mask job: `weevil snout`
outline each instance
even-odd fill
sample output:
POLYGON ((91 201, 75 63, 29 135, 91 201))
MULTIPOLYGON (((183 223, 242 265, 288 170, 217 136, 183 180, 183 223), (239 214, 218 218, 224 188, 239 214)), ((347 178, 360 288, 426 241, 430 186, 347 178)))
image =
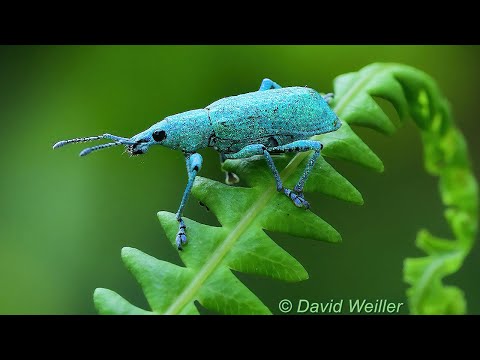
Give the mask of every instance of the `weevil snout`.
POLYGON ((149 145, 145 145, 146 141, 142 141, 144 142, 136 142, 135 144, 126 146, 126 149, 129 154, 133 156, 144 154, 147 152, 149 145))
POLYGON ((147 151, 135 145, 130 145, 125 147, 128 153, 132 156, 140 155, 145 153, 147 151))
POLYGON ((86 142, 104 139, 114 140, 114 142, 95 146, 84 149, 80 154, 80 156, 84 156, 90 154, 91 152, 120 145, 124 145, 128 153, 133 156, 144 154, 146 153, 151 145, 161 143, 166 137, 166 132, 163 130, 156 130, 148 129, 130 138, 119 137, 119 136, 109 134, 105 134, 91 137, 79 138, 57 142, 53 147, 55 149, 71 143, 86 142))
POLYGON ((144 154, 147 152, 149 147, 155 143, 155 139, 152 136, 151 131, 146 130, 130 138, 130 141, 133 143, 126 146, 127 152, 132 156, 144 154))

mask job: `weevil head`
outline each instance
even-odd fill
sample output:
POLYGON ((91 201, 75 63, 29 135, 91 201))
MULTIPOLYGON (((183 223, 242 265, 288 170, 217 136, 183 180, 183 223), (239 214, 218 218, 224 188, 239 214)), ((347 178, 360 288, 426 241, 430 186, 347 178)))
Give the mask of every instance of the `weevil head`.
POLYGON ((210 139, 213 133, 207 111, 202 109, 200 110, 194 110, 166 117, 165 119, 155 124, 148 129, 134 136, 130 139, 133 145, 127 146, 127 151, 132 155, 137 155, 146 153, 149 147, 153 145, 160 145, 185 152, 194 152, 199 149, 207 147, 210 139))
POLYGON ((193 110, 167 117, 163 120, 155 124, 146 130, 128 138, 107 134, 96 136, 64 140, 56 143, 53 147, 55 149, 68 144, 92 141, 106 139, 113 140, 113 142, 94 146, 84 149, 79 156, 84 156, 99 150, 121 145, 125 146, 128 153, 133 156, 138 155, 145 154, 152 145, 162 145, 173 149, 177 149, 187 153, 192 153, 199 149, 209 146, 210 141, 214 133, 210 121, 207 110, 202 109, 198 110, 193 110))
POLYGON ((133 156, 145 154, 152 145, 161 145, 169 147, 169 143, 167 140, 168 137, 167 132, 172 136, 172 130, 165 121, 160 121, 162 122, 157 123, 148 129, 130 138, 131 144, 126 146, 128 153, 133 156))
POLYGON ((154 134, 150 129, 148 129, 138 134, 137 134, 130 138, 131 144, 126 145, 126 149, 129 154, 133 156, 145 154, 148 150, 150 146, 155 144, 158 142, 154 139, 160 140, 160 132, 154 134))
POLYGON ((146 130, 130 138, 132 144, 125 147, 131 156, 145 154, 152 145, 160 145, 172 148, 174 148, 172 141, 172 137, 177 138, 178 137, 177 133, 179 129, 175 129, 171 122, 167 118, 155 124, 146 130))

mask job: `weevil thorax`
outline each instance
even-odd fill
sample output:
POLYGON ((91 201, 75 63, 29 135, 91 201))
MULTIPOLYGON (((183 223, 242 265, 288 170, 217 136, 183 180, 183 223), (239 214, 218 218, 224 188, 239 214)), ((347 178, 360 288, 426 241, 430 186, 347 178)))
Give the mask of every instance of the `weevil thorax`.
POLYGON ((203 109, 189 111, 166 117, 165 119, 153 125, 148 129, 130 138, 136 144, 126 147, 130 154, 136 155, 145 153, 151 145, 161 145, 188 153, 194 152, 199 149, 207 147, 211 136, 213 135, 213 130, 209 119, 207 110, 203 109))

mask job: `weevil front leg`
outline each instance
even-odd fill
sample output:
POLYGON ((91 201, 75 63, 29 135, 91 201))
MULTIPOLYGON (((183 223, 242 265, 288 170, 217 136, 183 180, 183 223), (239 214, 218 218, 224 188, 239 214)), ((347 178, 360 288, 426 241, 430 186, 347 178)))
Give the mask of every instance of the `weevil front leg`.
MULTIPOLYGON (((304 199, 302 195, 296 193, 290 189, 284 188, 278 171, 275 166, 274 162, 269 152, 266 147, 262 144, 253 144, 245 147, 236 153, 230 154, 226 154, 226 157, 232 159, 245 158, 250 157, 256 155, 263 155, 265 158, 269 167, 273 174, 276 183, 276 187, 278 192, 283 192, 286 196, 290 198, 297 207, 302 207, 306 209, 310 207, 309 203, 304 199)), ((283 148, 283 146, 279 147, 273 148, 280 152, 280 148, 283 148)))
POLYGON ((197 153, 191 154, 186 154, 186 164, 188 177, 188 181, 178 210, 176 214, 176 218, 179 223, 179 228, 178 232, 176 236, 176 243, 178 250, 182 250, 182 245, 187 243, 186 231, 186 227, 184 222, 182 218, 184 208, 187 202, 196 176, 200 170, 203 162, 203 159, 201 155, 197 153))

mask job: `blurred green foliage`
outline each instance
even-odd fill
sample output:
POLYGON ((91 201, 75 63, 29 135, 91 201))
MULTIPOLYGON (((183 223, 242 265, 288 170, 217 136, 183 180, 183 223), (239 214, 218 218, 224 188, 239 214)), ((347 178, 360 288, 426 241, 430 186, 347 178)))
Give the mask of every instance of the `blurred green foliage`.
MULTIPOLYGON (((118 148, 79 159, 80 144, 54 152, 50 146, 59 139, 109 132, 124 136, 131 136, 170 114, 204 106, 221 97, 256 90, 264 76, 284 85, 307 85, 323 92, 331 91, 333 77, 378 61, 400 62, 422 69, 433 77, 452 104, 455 121, 467 139, 477 179, 479 174, 478 112, 480 47, 469 46, 68 46, 0 46, 0 129, 2 136, 0 191, 0 313, 93 313, 92 292, 97 287, 113 288, 135 304, 147 308, 146 302, 135 282, 121 263, 120 250, 124 245, 138 248, 160 259, 180 264, 178 255, 165 236, 156 218, 157 210, 176 211, 186 180, 183 155, 160 147, 151 149, 147 155, 130 158, 118 148)), ((410 122, 391 139, 364 129, 358 129, 359 136, 384 160, 385 173, 380 175, 341 161, 329 161, 363 193, 365 206, 352 205, 317 194, 309 197, 319 214, 342 234, 343 244, 331 244, 297 239, 287 235, 269 234, 285 249, 301 261, 311 276, 308 281, 292 284, 241 274, 236 274, 275 314, 279 300, 304 298, 316 302, 353 298, 405 300, 406 284, 402 282, 402 262, 405 257, 422 255, 414 245, 415 233, 424 226, 439 236, 450 237, 437 191, 437 180, 424 173, 419 132, 410 122)), ((469 313, 480 314, 480 289, 478 285, 480 250, 476 247, 458 273, 445 279, 465 290, 469 313)), ((200 175, 222 181, 217 153, 208 149, 202 152, 205 162, 200 175)), ((216 225, 218 220, 192 200, 184 215, 200 222, 216 225)))

